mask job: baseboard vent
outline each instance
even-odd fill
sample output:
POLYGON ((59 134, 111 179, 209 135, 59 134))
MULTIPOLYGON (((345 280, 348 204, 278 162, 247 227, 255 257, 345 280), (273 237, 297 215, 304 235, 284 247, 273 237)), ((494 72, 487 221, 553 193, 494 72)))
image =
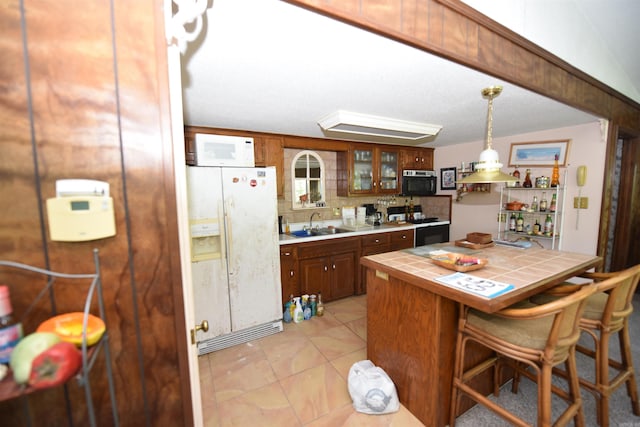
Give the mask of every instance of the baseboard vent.
POLYGON ((283 331, 283 326, 282 321, 277 321, 255 326, 239 331, 220 336, 198 343, 198 355, 202 355, 247 342, 274 334, 283 331))

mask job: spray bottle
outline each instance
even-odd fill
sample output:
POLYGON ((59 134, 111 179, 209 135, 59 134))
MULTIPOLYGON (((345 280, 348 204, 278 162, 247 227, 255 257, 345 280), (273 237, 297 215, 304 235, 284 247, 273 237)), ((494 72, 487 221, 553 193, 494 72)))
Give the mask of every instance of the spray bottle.
POLYGON ((300 297, 295 297, 294 299, 295 307, 294 311, 293 320, 295 323, 299 323, 303 321, 304 319, 303 311, 301 305, 300 297))

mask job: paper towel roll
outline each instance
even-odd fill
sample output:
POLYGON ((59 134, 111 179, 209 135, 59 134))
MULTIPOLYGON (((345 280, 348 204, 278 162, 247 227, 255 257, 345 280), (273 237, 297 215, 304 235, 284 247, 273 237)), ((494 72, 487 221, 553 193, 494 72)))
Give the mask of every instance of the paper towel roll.
POLYGON ((356 215, 357 221, 360 225, 361 224, 365 223, 366 219, 366 207, 358 207, 357 210, 357 217, 356 215))

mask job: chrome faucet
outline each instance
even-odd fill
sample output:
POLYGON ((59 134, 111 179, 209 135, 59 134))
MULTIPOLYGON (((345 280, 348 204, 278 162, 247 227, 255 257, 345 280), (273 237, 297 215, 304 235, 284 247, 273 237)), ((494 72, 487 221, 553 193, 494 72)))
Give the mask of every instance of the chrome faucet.
POLYGON ((313 228, 312 221, 313 221, 313 217, 316 215, 321 218, 321 214, 319 212, 315 212, 313 213, 312 213, 310 218, 309 227, 311 229, 313 228))

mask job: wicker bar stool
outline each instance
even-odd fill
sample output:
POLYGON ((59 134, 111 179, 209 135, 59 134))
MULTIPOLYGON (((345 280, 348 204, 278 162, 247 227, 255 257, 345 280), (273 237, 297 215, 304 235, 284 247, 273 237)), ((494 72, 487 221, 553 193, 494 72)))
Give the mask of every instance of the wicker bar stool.
POLYGON ((505 363, 536 381, 538 385, 538 403, 537 426, 551 426, 551 394, 554 393, 568 402, 567 409, 557 419, 555 425, 564 425, 574 418, 576 426, 583 426, 584 422, 575 357, 575 345, 580 335, 579 322, 587 297, 595 292, 595 285, 587 285, 575 292, 546 304, 520 307, 513 306, 492 314, 484 313, 462 305, 460 309, 451 403, 450 426, 454 426, 461 395, 466 395, 514 425, 525 426, 531 425, 472 388, 470 382, 474 377, 490 368, 494 367, 494 395, 498 395, 498 378, 500 364, 505 363), (465 349, 469 341, 474 341, 494 351, 496 355, 468 369, 464 370, 465 349), (569 374, 568 392, 552 384, 552 367, 564 363, 569 374), (528 372, 527 367, 534 368, 535 376, 528 372))
MULTIPOLYGON (((640 409, 629 335, 629 317, 633 310, 632 299, 640 278, 640 264, 622 271, 611 273, 586 273, 580 276, 595 281, 597 292, 589 297, 579 327, 594 340, 594 349, 577 344, 576 350, 594 359, 595 365, 595 382, 580 378, 580 385, 594 394, 597 401, 597 416, 599 425, 605 427, 609 426, 609 399, 611 394, 624 383, 627 388, 627 393, 630 398, 633 414, 640 416, 640 409), (610 338, 617 333, 620 350, 620 360, 612 359, 609 353, 610 338)), ((552 299, 575 291, 580 285, 563 284, 531 299, 535 303, 547 303, 552 299)))

